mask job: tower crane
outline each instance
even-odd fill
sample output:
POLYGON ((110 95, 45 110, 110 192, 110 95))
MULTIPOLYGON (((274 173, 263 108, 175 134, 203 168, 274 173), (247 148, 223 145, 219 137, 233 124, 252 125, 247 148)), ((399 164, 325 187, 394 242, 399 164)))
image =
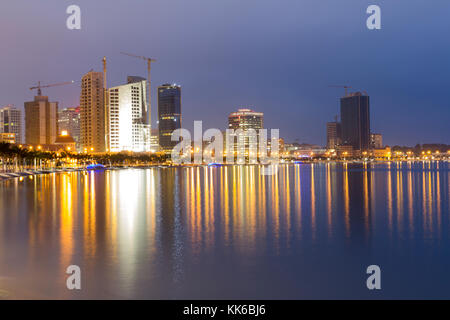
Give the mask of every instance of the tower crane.
POLYGON ((151 63, 156 61, 155 59, 146 57, 123 52, 120 52, 121 54, 139 59, 144 60, 147 62, 147 69, 148 73, 147 84, 148 97, 147 110, 145 110, 145 120, 147 120, 149 125, 150 123, 151 125, 151 63))
POLYGON ((53 87, 66 85, 75 83, 75 81, 71 80, 73 81, 58 83, 46 85, 41 85, 41 82, 39 81, 37 86, 31 87, 30 90, 38 89, 37 94, 38 96, 42 96, 42 88, 48 88, 53 87))
POLYGON ((351 86, 343 85, 331 85, 328 87, 340 88, 344 88, 345 90, 345 96, 349 95, 348 94, 348 89, 349 89, 353 88, 351 86))

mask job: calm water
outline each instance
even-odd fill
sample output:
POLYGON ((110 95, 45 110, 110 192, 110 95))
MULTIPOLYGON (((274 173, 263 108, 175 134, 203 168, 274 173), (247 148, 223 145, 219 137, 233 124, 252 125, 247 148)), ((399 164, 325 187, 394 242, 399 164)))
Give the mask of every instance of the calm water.
POLYGON ((276 176, 262 176, 257 166, 233 166, 217 168, 135 169, 101 172, 57 174, 0 182, 0 298, 148 298, 152 299, 243 298, 291 299, 310 298, 450 298, 449 167, 446 162, 416 163, 398 163, 392 162, 365 166, 361 164, 345 164, 281 165, 276 176), (382 291, 375 292, 366 290, 366 267, 372 264, 380 265, 382 272, 382 291), (82 272, 82 290, 78 292, 67 291, 65 270, 71 264, 80 265, 82 272))

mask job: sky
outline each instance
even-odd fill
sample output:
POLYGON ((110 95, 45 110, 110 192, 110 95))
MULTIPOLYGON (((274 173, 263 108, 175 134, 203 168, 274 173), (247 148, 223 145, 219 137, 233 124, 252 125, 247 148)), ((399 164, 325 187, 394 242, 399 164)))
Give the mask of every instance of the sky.
MULTIPOLYGON (((121 55, 121 51, 156 58, 152 71, 152 117, 154 126, 157 116, 156 87, 164 83, 176 83, 182 86, 183 127, 192 129, 194 120, 202 120, 204 130, 211 128, 226 129, 228 114, 243 106, 265 113, 265 128, 280 128, 280 135, 288 142, 314 143, 324 145, 326 141, 326 123, 339 113, 339 99, 345 91, 328 85, 350 85, 356 90, 365 90, 371 97, 371 132, 383 133, 385 145, 414 145, 418 143, 450 143, 450 37, 450 0, 423 1, 419 0, 372 1, 358 0, 71 0, 8 0, 0 3, 0 105, 14 104, 22 109, 24 101, 32 101, 35 92, 28 89, 38 82, 53 83, 78 80, 90 70, 102 71, 101 57, 106 56, 108 60, 108 87, 124 84, 128 75, 146 76, 146 62, 121 55), (381 30, 370 30, 366 27, 367 7, 373 3, 381 7, 381 30), (81 30, 68 30, 66 8, 74 4, 81 7, 81 30)), ((43 93, 59 103, 59 109, 79 105, 80 86, 73 85, 43 89, 43 93)))

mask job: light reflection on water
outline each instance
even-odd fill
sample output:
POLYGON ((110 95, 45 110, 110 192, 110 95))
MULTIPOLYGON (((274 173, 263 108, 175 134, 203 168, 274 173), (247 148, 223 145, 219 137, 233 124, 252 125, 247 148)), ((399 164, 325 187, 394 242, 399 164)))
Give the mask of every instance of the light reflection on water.
POLYGON ((450 297, 447 290, 450 280, 447 271, 450 265, 449 222, 449 177, 448 162, 392 162, 379 164, 326 164, 280 165, 278 175, 261 176, 259 166, 239 166, 178 168, 54 174, 0 182, 0 291, 7 292, 9 298, 305 298, 367 298, 450 297), (383 291, 376 294, 365 289, 365 268, 371 264, 380 264, 383 274, 383 291), (81 266, 83 283, 81 292, 70 292, 65 287, 65 269, 72 264, 81 266))

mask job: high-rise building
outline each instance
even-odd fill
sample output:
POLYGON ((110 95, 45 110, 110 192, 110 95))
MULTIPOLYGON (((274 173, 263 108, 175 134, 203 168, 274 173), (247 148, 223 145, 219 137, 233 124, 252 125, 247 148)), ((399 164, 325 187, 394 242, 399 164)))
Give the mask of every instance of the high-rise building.
POLYGON ((106 151, 106 142, 107 136, 105 118, 104 90, 103 81, 103 73, 99 72, 90 71, 82 77, 80 103, 80 109, 81 115, 80 119, 81 147, 84 149, 89 151, 102 152, 106 151))
POLYGON ((341 125, 339 122, 335 121, 333 122, 328 122, 327 125, 327 148, 330 149, 335 149, 341 142, 341 125))
MULTIPOLYGON (((250 138, 251 140, 249 129, 254 129, 257 136, 260 129, 263 129, 264 125, 264 114, 260 112, 256 112, 250 109, 244 109, 240 109, 236 112, 231 113, 228 118, 228 129, 238 130, 242 130, 242 134, 238 137, 234 132, 231 136, 234 141, 233 146, 225 146, 229 151, 231 150, 235 152, 239 155, 243 155, 248 156, 250 148, 250 138), (239 139, 243 139, 243 143, 239 144, 239 139)), ((257 143, 255 148, 259 149, 259 145, 257 143)), ((270 143, 270 138, 268 138, 268 143, 270 143)), ((258 140, 255 141, 258 143, 258 140)))
POLYGON ((0 133, 14 133, 15 137, 15 143, 19 144, 22 143, 22 112, 18 109, 13 106, 9 105, 0 109, 0 133))
POLYGON ((371 148, 374 149, 379 149, 383 148, 383 141, 382 134, 375 133, 371 133, 371 148))
POLYGON ((109 144, 111 152, 130 151, 139 152, 150 151, 150 126, 146 122, 146 79, 138 77, 128 77, 128 84, 118 86, 109 89, 109 135, 110 139, 109 144))
POLYGON ((54 143, 57 137, 58 129, 57 119, 58 109, 58 102, 49 102, 48 96, 35 96, 34 101, 29 102, 25 102, 25 123, 26 143, 33 145, 49 145, 54 143))
POLYGON ((58 112, 58 130, 60 135, 64 130, 69 135, 75 140, 76 144, 80 144, 80 107, 74 108, 66 108, 58 112))
POLYGON ((256 112, 250 109, 238 109, 238 111, 230 114, 228 118, 229 125, 228 128, 236 130, 237 129, 247 130, 248 129, 254 129, 256 130, 263 129, 264 119, 264 113, 256 112))
POLYGON ((342 140, 342 144, 352 146, 354 150, 368 150, 370 147, 370 117, 369 96, 360 92, 356 92, 341 98, 341 120, 342 140))
POLYGON ((170 153, 175 145, 179 142, 176 141, 171 141, 171 137, 174 130, 181 128, 182 117, 181 116, 181 87, 175 84, 164 84, 158 87, 158 114, 159 136, 159 143, 162 151, 170 153))

